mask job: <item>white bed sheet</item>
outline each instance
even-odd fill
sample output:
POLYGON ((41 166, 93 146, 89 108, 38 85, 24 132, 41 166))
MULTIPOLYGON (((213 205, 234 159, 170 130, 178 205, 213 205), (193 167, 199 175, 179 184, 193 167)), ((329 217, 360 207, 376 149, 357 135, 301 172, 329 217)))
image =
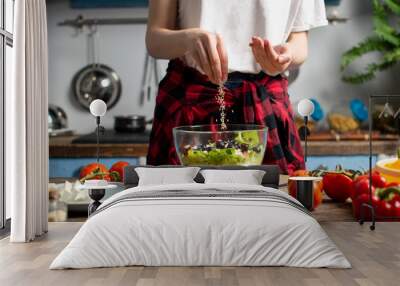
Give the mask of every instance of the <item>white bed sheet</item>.
MULTIPOLYGON (((135 265, 156 266, 277 266, 351 268, 350 264, 314 218, 290 205, 261 199, 231 198, 166 198, 141 200, 124 201, 111 206, 88 219, 65 249, 61 252, 51 264, 50 269, 108 267, 135 265)), ((260 190, 285 197, 293 201, 297 201, 288 195, 278 190, 261 186, 230 184, 181 184, 161 186, 146 186, 129 189, 115 195, 104 202, 100 209, 120 197, 135 192, 175 190, 203 190, 212 188, 220 190, 260 190)))

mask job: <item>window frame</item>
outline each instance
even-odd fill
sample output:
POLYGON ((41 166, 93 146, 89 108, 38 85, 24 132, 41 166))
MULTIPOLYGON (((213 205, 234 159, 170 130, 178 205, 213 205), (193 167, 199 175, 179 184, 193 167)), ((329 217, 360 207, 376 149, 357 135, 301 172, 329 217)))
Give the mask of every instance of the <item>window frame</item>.
MULTIPOLYGON (((5 119, 5 102, 6 82, 5 78, 6 70, 6 46, 13 47, 13 34, 6 30, 6 0, 0 0, 1 21, 0 22, 0 92, 0 237, 8 233, 10 229, 10 220, 7 220, 6 215, 6 201, 5 178, 5 132, 5 119)), ((15 1, 12 0, 12 5, 15 5, 15 1)), ((12 10, 14 14, 14 7, 12 10)))

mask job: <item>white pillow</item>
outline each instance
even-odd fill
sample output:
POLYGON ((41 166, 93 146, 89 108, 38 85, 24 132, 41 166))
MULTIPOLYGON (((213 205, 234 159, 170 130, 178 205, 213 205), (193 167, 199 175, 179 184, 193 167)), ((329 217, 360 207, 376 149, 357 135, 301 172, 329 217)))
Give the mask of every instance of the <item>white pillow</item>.
POLYGON ((195 167, 169 168, 152 168, 138 167, 134 169, 138 175, 139 179, 138 186, 159 185, 172 184, 176 184, 195 183, 194 179, 201 168, 195 167))
POLYGON ((205 180, 205 184, 214 183, 232 183, 239 184, 258 185, 262 185, 262 180, 266 172, 261 170, 225 170, 208 169, 200 171, 205 180))

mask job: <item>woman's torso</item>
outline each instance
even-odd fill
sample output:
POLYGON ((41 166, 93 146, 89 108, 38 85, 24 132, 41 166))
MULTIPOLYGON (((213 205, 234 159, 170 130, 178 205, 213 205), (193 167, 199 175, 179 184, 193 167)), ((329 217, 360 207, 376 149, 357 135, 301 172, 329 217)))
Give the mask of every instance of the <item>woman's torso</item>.
MULTIPOLYGON (((258 73, 261 69, 255 61, 249 44, 252 36, 258 36, 268 39, 273 45, 277 45, 286 42, 291 32, 307 30, 312 26, 325 24, 326 20, 324 8, 323 0, 179 0, 179 28, 183 29, 190 28, 201 28, 209 32, 220 34, 224 42, 228 54, 229 68, 229 72, 236 71, 247 73, 258 73)), ((184 60, 189 66, 199 69, 190 57, 186 56, 184 60)))

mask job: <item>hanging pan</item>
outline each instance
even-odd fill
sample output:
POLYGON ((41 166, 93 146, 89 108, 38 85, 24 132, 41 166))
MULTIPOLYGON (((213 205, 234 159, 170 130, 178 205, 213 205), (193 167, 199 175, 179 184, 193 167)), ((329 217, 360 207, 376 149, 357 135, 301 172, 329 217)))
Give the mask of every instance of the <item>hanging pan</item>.
POLYGON ((73 93, 78 103, 83 107, 88 110, 91 102, 96 99, 100 99, 104 101, 109 109, 113 107, 118 101, 121 95, 122 85, 119 77, 113 69, 106 65, 98 63, 96 56, 96 43, 95 38, 98 33, 96 27, 91 27, 90 33, 88 35, 88 52, 90 64, 84 67, 75 74, 72 84, 73 93))

